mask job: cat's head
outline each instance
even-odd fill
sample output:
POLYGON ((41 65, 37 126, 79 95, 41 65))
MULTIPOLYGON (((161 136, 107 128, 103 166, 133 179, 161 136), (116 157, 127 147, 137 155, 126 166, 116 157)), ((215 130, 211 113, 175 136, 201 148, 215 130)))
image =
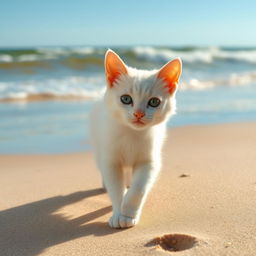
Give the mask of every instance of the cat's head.
POLYGON ((109 110, 114 117, 124 124, 134 129, 139 130, 158 124, 166 120, 171 115, 175 113, 176 108, 175 95, 182 70, 182 64, 180 59, 175 59, 169 62, 159 70, 145 71, 147 70, 138 70, 127 66, 116 53, 111 50, 107 50, 105 57, 105 68, 107 84, 107 88, 105 98, 109 110))

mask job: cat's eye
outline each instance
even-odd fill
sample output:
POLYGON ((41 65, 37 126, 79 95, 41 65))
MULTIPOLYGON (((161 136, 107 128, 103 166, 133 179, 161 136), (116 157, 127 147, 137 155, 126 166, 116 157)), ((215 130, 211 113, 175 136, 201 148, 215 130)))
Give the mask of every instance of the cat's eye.
POLYGON ((124 104, 128 105, 133 103, 132 97, 128 95, 122 95, 120 98, 121 102, 124 104))
POLYGON ((159 98, 155 97, 154 97, 150 99, 148 103, 149 106, 154 107, 158 107, 159 106, 161 102, 159 98))

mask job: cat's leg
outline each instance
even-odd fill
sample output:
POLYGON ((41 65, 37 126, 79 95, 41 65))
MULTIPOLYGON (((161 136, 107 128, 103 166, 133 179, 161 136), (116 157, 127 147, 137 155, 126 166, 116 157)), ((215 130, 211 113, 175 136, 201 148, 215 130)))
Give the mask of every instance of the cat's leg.
POLYGON ((109 219, 109 223, 110 227, 116 228, 120 228, 119 219, 120 219, 121 211, 121 205, 125 191, 125 187, 124 174, 122 168, 118 165, 111 164, 109 165, 104 165, 101 172, 103 177, 104 184, 112 203, 112 207, 113 213, 112 217, 109 219))
POLYGON ((119 222, 121 227, 124 228, 131 227, 137 224, 139 220, 143 205, 146 199, 147 195, 151 188, 153 184, 160 169, 160 164, 156 163, 148 163, 135 167, 131 186, 124 198, 122 203, 121 210, 122 215, 119 222))
POLYGON ((106 190, 106 186, 104 180, 103 173, 102 175, 102 170, 104 170, 104 168, 101 168, 101 163, 99 155, 95 152, 95 158, 97 165, 97 167, 100 171, 101 169, 101 177, 102 179, 101 180, 102 188, 105 192, 106 190))
POLYGON ((130 168, 126 168, 125 173, 125 185, 127 189, 129 189, 131 185, 132 171, 132 169, 130 168))

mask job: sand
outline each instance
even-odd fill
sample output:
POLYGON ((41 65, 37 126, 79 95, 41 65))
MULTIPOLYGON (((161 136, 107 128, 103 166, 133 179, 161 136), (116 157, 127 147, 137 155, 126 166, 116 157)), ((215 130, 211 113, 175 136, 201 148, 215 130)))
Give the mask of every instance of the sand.
POLYGON ((162 255, 201 255, 206 256, 237 255, 256 256, 256 123, 245 124, 235 124, 200 126, 190 126, 171 129, 163 154, 164 162, 162 172, 147 201, 139 225, 133 228, 122 230, 108 228, 107 221, 111 213, 111 208, 109 198, 100 187, 101 182, 92 157, 91 153, 82 153, 62 155, 0 155, 0 256, 15 255, 23 256, 44 255, 162 255), (171 252, 175 249, 181 251, 171 252))

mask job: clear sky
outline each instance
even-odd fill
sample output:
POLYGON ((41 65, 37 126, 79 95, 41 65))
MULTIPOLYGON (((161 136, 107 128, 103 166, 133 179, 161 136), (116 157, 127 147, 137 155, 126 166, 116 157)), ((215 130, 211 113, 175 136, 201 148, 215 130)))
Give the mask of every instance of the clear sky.
POLYGON ((167 45, 182 46, 189 45, 212 46, 256 46, 256 0, 235 0, 231 1, 219 0, 183 0, 104 0, 68 0, 0 0, 0 47, 28 46, 85 45, 101 45, 105 46, 126 45, 167 45))

